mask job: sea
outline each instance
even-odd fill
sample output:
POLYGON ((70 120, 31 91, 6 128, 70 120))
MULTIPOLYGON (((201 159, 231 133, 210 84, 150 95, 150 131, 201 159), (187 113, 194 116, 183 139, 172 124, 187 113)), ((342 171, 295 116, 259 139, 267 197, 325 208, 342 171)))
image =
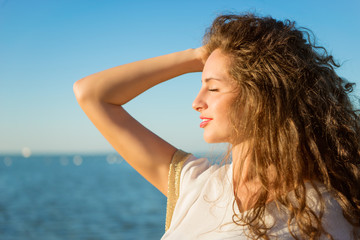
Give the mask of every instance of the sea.
POLYGON ((160 239, 164 232, 166 209, 166 198, 141 176, 118 155, 114 154, 94 155, 59 155, 17 156, 13 155, 5 156, 0 155, 0 240, 134 240, 151 240, 160 239))

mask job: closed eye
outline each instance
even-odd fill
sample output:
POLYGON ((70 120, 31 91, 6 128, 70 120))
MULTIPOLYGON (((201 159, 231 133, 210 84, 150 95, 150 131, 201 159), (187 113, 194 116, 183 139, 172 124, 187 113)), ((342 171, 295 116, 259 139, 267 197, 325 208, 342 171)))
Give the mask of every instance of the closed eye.
POLYGON ((219 89, 208 89, 208 91, 215 92, 219 91, 217 90, 219 89))

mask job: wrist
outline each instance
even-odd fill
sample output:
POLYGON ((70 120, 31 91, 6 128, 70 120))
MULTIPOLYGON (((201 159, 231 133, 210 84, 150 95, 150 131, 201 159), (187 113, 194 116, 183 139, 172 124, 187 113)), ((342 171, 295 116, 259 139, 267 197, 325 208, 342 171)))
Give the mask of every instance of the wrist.
POLYGON ((185 52, 189 57, 190 61, 189 62, 190 72, 202 72, 204 65, 205 61, 203 60, 201 52, 196 48, 194 49, 193 48, 185 50, 185 52))

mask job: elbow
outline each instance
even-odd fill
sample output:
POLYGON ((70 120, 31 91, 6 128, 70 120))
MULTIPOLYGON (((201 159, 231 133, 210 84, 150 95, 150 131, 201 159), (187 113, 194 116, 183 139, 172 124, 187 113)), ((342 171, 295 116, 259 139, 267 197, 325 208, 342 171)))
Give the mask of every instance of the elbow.
POLYGON ((78 102, 82 102, 87 99, 89 99, 92 94, 91 95, 91 90, 87 87, 86 78, 84 78, 77 81, 73 84, 73 91, 76 98, 78 102))
POLYGON ((76 98, 77 99, 79 99, 81 95, 81 85, 80 81, 82 80, 80 80, 76 81, 73 85, 73 91, 76 98))

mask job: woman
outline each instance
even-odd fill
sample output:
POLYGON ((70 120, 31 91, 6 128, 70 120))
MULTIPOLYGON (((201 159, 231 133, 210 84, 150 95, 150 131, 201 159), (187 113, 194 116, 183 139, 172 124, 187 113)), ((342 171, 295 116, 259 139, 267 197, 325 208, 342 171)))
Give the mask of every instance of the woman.
POLYGON ((347 95, 353 86, 338 77, 333 68, 337 66, 324 49, 313 44, 307 32, 296 29, 294 23, 249 15, 224 15, 217 18, 205 36, 204 46, 116 67, 91 75, 76 82, 74 86, 75 94, 81 107, 99 130, 125 160, 168 198, 166 229, 163 239, 359 239, 360 199, 360 121, 347 95), (151 132, 134 119, 121 106, 153 86, 183 74, 202 71, 202 87, 192 107, 200 113, 201 122, 200 127, 204 128, 204 140, 209 143, 227 142, 230 146, 226 164, 212 165, 204 158, 199 159, 176 148, 151 132))

